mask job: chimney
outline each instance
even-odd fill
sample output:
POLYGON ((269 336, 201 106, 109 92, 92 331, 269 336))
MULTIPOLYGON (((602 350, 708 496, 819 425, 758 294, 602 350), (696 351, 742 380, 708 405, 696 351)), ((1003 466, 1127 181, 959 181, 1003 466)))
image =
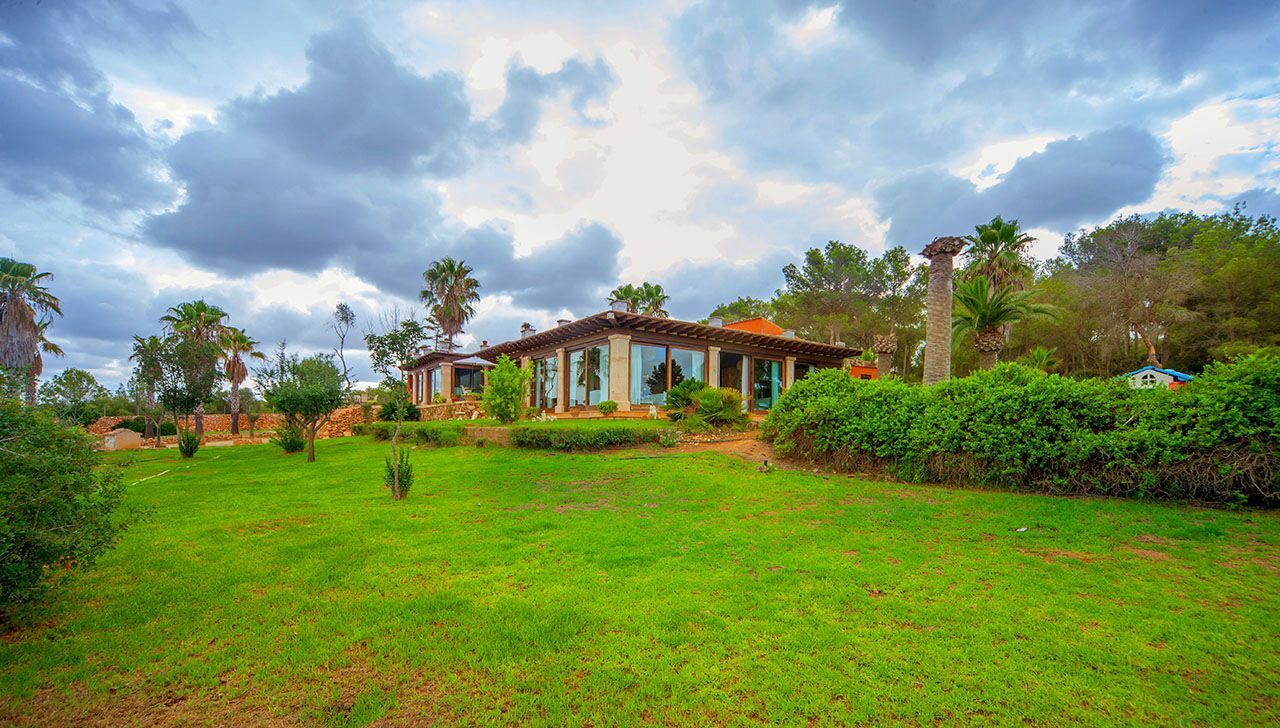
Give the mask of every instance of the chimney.
POLYGON ((723 317, 719 316, 711 316, 708 320, 708 325, 719 328, 724 326, 724 321, 723 317))
POLYGON ((786 329, 782 332, 781 336, 785 338, 789 338, 793 339, 796 338, 796 331, 793 329, 786 329))
POLYGON ((520 338, 526 338, 536 333, 537 331, 530 323, 524 322, 521 327, 520 332, 520 338))
POLYGON ((481 348, 487 348, 488 344, 487 340, 482 340, 481 343, 481 348))
POLYGON ((557 322, 557 326, 564 326, 572 322, 571 321, 570 319, 558 319, 557 322))
POLYGON ((627 305, 625 301, 611 301, 611 310, 615 312, 627 312, 628 310, 627 305))
POLYGON ((846 342, 842 341, 836 341, 834 346, 843 347, 847 347, 846 342))

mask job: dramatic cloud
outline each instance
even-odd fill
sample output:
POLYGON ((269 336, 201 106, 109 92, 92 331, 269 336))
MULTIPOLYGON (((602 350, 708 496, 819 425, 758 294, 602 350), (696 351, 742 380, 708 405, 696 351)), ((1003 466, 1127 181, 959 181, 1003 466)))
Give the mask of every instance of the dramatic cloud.
POLYGON ((1167 161, 1158 141, 1147 132, 1129 127, 1119 127, 1080 138, 1074 137, 1049 144, 1044 151, 1019 160, 995 185, 982 190, 971 182, 939 171, 924 171, 907 176, 876 191, 880 213, 891 219, 890 240, 910 246, 921 246, 938 234, 964 234, 977 222, 999 215, 1020 220, 1023 226, 1067 230, 1089 220, 1104 219, 1123 206, 1149 199, 1167 161))
POLYGON ((172 6, 161 10, 147 10, 124 0, 109 1, 76 3, 9 3, 0 13, 0 157, 0 182, 14 193, 35 199, 62 194, 99 210, 141 208, 169 201, 173 191, 158 178, 159 166, 153 144, 128 108, 112 102, 106 77, 91 63, 81 43, 86 36, 154 47, 193 30, 186 13, 172 6))

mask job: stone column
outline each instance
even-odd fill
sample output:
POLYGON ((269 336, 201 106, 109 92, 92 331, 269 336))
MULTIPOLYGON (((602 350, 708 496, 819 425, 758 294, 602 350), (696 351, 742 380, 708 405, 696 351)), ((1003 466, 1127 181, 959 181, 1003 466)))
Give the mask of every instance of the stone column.
POLYGON ((927 296, 927 322, 923 384, 930 385, 949 378, 951 370, 951 350, 954 256, 962 250, 965 244, 964 239, 959 237, 937 237, 921 253, 929 262, 929 276, 927 296))
POLYGON ((556 386, 556 400, 555 413, 564 413, 567 409, 568 391, 566 385, 568 378, 567 352, 563 347, 556 350, 557 373, 556 386))
POLYGON ((784 363, 782 379, 782 389, 785 390, 790 388, 794 382, 795 378, 795 370, 796 358, 792 356, 784 357, 784 363))
POLYGON ((706 383, 708 387, 718 388, 720 385, 720 347, 713 346, 709 346, 708 351, 707 362, 706 383))
MULTIPOLYGON (((526 391, 523 399, 524 405, 527 408, 532 406, 532 384, 526 391)), ((520 364, 521 368, 527 368, 531 366, 531 358, 528 356, 522 356, 520 359, 520 364)))
POLYGON ((618 411, 630 411, 629 393, 630 389, 630 336, 622 334, 609 335, 609 379, 608 388, 609 398, 618 403, 618 411))
POLYGON ((872 350, 877 354, 877 379, 883 379, 892 373, 892 357, 896 352, 898 345, 896 334, 876 335, 873 339, 872 350))
POLYGON ((441 364, 438 370, 438 374, 441 379, 441 393, 447 402, 452 402, 454 399, 453 390, 454 380, 452 363, 447 362, 441 364))
POLYGON ((413 404, 418 404, 416 396, 415 379, 416 373, 410 372, 406 377, 407 384, 410 401, 413 404))

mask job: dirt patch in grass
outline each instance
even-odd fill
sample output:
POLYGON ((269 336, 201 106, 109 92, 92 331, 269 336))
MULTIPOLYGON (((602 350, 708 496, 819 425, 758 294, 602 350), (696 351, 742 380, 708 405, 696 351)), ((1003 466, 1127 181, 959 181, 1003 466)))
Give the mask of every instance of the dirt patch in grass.
POLYGON ((326 513, 306 516, 294 516, 270 519, 254 523, 250 523, 224 527, 227 531, 238 534, 259 534, 315 525, 317 522, 330 518, 326 513))
POLYGON ((1024 555, 1040 557, 1047 563, 1054 563, 1065 560, 1087 563, 1091 563, 1104 557, 1097 554, 1075 551, 1056 549, 1034 549, 1024 548, 1018 550, 1024 555))
POLYGON ((1125 550, 1131 553, 1149 560, 1156 561, 1170 561, 1173 557, 1166 552, 1149 549, 1145 549, 1131 546, 1124 546, 1125 550))

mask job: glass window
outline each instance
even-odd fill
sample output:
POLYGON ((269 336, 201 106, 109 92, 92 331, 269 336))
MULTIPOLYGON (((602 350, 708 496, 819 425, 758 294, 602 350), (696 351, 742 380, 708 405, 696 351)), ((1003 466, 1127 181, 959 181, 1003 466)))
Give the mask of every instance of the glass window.
POLYGON ((424 376, 425 372, 419 371, 414 374, 414 383, 415 403, 422 403, 425 391, 424 376))
POLYGON ((736 389, 743 392, 745 358, 743 355, 729 352, 722 352, 720 356, 720 375, 719 382, 721 387, 736 389))
POLYGON ((467 392, 479 392, 483 391, 483 371, 476 369, 455 369, 456 393, 461 395, 467 392))
POLYGON ((437 368, 429 371, 430 389, 430 402, 434 403, 438 395, 441 395, 441 381, 440 370, 437 368))
POLYGON ((535 360, 535 366, 534 406, 540 409, 554 409, 558 403, 558 359, 554 356, 535 360))
POLYGON ((609 367, 608 345, 601 345, 569 353, 570 394, 569 406, 595 405, 607 398, 608 389, 609 367))
POLYGON ((706 353, 702 351, 673 348, 670 350, 671 370, 670 382, 673 386, 687 379, 694 379, 706 382, 705 363, 706 353))
POLYGON ((813 371, 817 369, 816 365, 800 362, 796 362, 795 367, 794 380, 799 381, 805 378, 813 371))
POLYGON ((772 407, 779 395, 781 383, 781 363, 775 360, 755 359, 753 363, 752 396, 752 408, 758 410, 766 410, 772 407))
POLYGON ((661 405, 665 404, 667 387, 667 347, 632 343, 631 348, 631 366, 630 399, 633 404, 652 404, 661 405))

